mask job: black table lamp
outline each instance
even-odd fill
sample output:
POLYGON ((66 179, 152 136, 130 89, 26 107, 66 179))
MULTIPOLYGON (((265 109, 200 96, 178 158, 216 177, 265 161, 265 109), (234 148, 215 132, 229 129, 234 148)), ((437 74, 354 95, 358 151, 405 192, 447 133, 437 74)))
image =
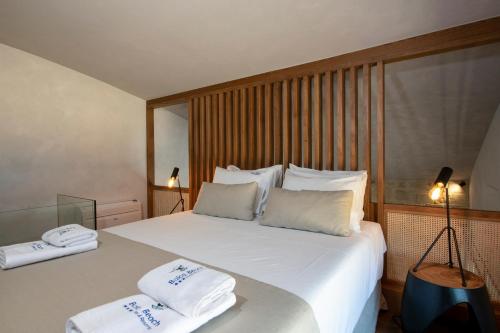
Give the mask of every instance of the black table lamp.
POLYGON ((181 186, 180 184, 180 180, 178 176, 179 172, 179 168, 178 167, 174 167, 171 176, 168 181, 167 186, 172 189, 175 185, 175 181, 177 180, 179 195, 180 195, 180 199, 173 208, 170 212, 169 214, 172 214, 179 204, 180 203, 182 207, 182 211, 184 211, 184 200, 182 194, 181 186))
POLYGON ((466 287, 466 282, 459 249, 455 229, 451 225, 449 205, 449 191, 448 186, 453 170, 449 167, 443 167, 440 172, 434 183, 434 185, 430 192, 430 196, 432 200, 436 201, 440 199, 444 191, 445 197, 446 209, 447 225, 437 236, 412 271, 416 272, 421 264, 425 259, 445 231, 447 232, 448 248, 448 265, 451 269, 453 267, 452 248, 452 234, 454 242, 463 286, 466 287))

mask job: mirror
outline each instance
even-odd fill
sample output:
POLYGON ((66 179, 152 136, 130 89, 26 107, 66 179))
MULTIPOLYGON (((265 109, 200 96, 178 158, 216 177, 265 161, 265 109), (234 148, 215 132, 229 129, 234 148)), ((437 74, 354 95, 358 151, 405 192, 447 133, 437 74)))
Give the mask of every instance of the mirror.
POLYGON ((389 203, 431 206, 437 204, 430 199, 429 192, 436 177, 443 166, 450 166, 454 171, 451 178, 452 184, 449 189, 451 194, 450 205, 455 207, 494 211, 500 211, 500 43, 486 45, 387 64, 385 81, 386 85, 385 95, 386 160, 385 202, 389 203))
POLYGON ((179 167, 179 178, 181 186, 185 188, 189 187, 189 166, 188 162, 189 158, 188 149, 188 106, 186 103, 154 109, 154 138, 155 160, 155 185, 166 186, 174 167, 179 167))

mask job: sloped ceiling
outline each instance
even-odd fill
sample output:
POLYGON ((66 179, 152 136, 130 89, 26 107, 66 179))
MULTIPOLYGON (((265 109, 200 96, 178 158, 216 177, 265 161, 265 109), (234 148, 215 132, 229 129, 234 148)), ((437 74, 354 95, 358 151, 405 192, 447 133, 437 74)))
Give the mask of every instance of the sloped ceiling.
POLYGON ((421 0, 417 1, 379 0, 342 1, 338 0, 258 0, 254 1, 228 0, 147 0, 84 0, 78 1, 56 0, 1 0, 0 5, 0 42, 40 56, 98 79, 145 99, 149 99, 328 57, 462 24, 500 15, 500 3, 496 0, 421 0))
POLYGON ((494 115, 500 104, 500 43, 488 45, 389 64, 386 68, 386 177, 391 180, 425 180, 432 183, 442 166, 451 166, 454 170, 453 179, 460 180, 469 178, 486 134, 494 115))

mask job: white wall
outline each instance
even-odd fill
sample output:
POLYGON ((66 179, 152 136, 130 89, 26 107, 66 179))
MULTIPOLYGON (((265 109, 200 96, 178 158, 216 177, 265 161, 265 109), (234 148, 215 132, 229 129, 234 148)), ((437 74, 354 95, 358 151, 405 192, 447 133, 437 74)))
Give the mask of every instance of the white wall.
POLYGON ((470 208, 483 210, 500 211, 500 104, 493 118, 474 166, 470 181, 470 208))
POLYGON ((0 44, 0 211, 55 204, 56 192, 97 199, 98 203, 134 199, 141 200, 146 207, 145 101, 102 82, 75 71, 22 51, 0 44))
POLYGON ((188 119, 177 114, 184 112, 187 118, 187 105, 183 104, 174 107, 170 107, 155 109, 154 113, 155 133, 155 184, 165 186, 168 178, 169 178, 174 167, 179 167, 180 171, 179 177, 182 187, 189 187, 188 142, 188 119))

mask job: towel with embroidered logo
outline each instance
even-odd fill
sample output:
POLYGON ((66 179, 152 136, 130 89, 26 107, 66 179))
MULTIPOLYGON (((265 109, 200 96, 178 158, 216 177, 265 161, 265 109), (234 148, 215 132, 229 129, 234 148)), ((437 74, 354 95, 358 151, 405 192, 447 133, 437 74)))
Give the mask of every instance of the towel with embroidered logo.
POLYGON ((138 282, 138 287, 141 292, 166 305, 187 317, 196 317, 201 316, 213 310, 220 298, 225 297, 233 292, 236 283, 235 279, 228 274, 211 269, 199 264, 183 259, 178 259, 156 268, 144 275, 138 282))
POLYGON ((66 247, 79 245, 96 240, 98 235, 96 231, 89 229, 77 224, 70 224, 49 230, 42 235, 42 240, 55 246, 60 246, 58 247, 66 246, 66 247))

